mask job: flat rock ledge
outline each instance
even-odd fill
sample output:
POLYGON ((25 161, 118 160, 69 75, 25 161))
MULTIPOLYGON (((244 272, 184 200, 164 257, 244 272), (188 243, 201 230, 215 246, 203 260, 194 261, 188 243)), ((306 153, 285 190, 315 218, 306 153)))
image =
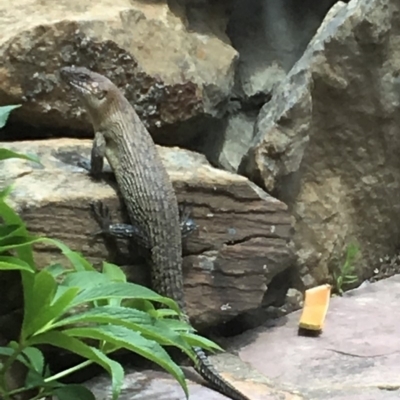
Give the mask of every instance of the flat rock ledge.
MULTIPOLYGON (((289 244, 292 232, 291 219, 285 204, 266 194, 246 178, 211 167, 203 156, 182 149, 158 147, 173 182, 179 201, 188 204, 192 209, 191 216, 199 227, 184 243, 184 268, 185 287, 189 313, 195 325, 203 327, 226 321, 242 313, 259 308, 270 283, 276 275, 292 265, 293 257, 289 244)), ((123 221, 118 198, 115 189, 106 181, 94 182, 84 170, 76 166, 76 161, 80 155, 89 157, 92 140, 64 139, 5 143, 1 146, 24 153, 36 154, 42 162, 42 166, 27 161, 11 159, 4 162, 0 172, 0 189, 11 183, 15 186, 9 200, 22 215, 31 232, 62 240, 73 250, 80 252, 96 265, 110 258, 102 237, 94 237, 92 233, 98 231, 98 227, 91 215, 89 202, 100 199, 111 209, 114 221, 123 221)), ((36 247, 36 258, 39 265, 65 261, 56 249, 42 245, 36 247)), ((138 272, 145 270, 141 262, 134 266, 130 257, 131 264, 124 268, 130 279, 144 284, 145 278, 138 272)))
POLYGON ((230 345, 239 350, 238 354, 244 362, 248 363, 272 382, 276 388, 285 388, 300 395, 302 399, 335 400, 394 400, 400 398, 400 347, 399 340, 400 330, 398 305, 400 297, 400 274, 372 284, 365 284, 359 288, 348 292, 342 297, 332 297, 322 335, 317 338, 298 336, 297 331, 301 310, 277 320, 274 327, 261 327, 237 337, 230 345))
MULTIPOLYGON (((400 347, 399 343, 400 325, 398 321, 398 304, 400 296, 400 274, 390 278, 349 291, 342 297, 332 298, 323 332, 320 337, 306 337, 297 335, 301 309, 266 325, 229 340, 223 347, 238 354, 241 360, 236 356, 226 353, 210 357, 213 363, 223 376, 252 400, 399 400, 400 390, 400 347)), ((184 395, 178 384, 165 374, 157 371, 137 371, 127 370, 121 400, 130 399, 144 400, 156 398, 160 400, 184 400, 184 395)), ((203 386, 201 381, 188 371, 190 400, 227 400, 228 398, 203 386)), ((97 399, 110 399, 110 381, 105 375, 86 382, 94 392, 97 399)))

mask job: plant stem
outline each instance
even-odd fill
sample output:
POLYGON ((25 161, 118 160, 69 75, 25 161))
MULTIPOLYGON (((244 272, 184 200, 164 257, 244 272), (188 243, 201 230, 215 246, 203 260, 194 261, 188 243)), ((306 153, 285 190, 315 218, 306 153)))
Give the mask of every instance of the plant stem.
POLYGON ((2 394, 3 397, 4 395, 4 400, 10 400, 11 398, 9 390, 8 392, 7 381, 6 376, 8 371, 21 353, 23 349, 23 344, 22 346, 19 342, 17 350, 16 348, 14 352, 7 360, 6 360, 0 370, 0 387, 2 394))
POLYGON ((44 380, 46 383, 54 381, 59 379, 87 366, 94 363, 90 360, 87 360, 75 366, 49 377, 44 380))

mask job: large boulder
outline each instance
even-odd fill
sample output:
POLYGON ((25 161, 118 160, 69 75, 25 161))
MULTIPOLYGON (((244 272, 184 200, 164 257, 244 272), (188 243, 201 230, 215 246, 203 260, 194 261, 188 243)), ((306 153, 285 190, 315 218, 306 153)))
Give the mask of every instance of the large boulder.
MULTIPOLYGON (((260 308, 271 281, 279 274, 291 266, 293 258, 289 243, 291 236, 291 219, 285 205, 264 192, 246 178, 210 167, 203 156, 185 150, 158 147, 173 182, 180 202, 188 204, 192 209, 192 217, 198 226, 197 230, 185 240, 183 265, 188 311, 196 326, 207 326, 227 321, 243 313, 260 308)), ((91 141, 72 139, 53 139, 55 140, 7 143, 6 147, 26 153, 35 153, 40 157, 43 166, 20 160, 6 160, 0 171, 0 189, 13 181, 14 187, 10 201, 20 213, 32 232, 61 240, 74 250, 82 253, 96 265, 108 257, 103 238, 91 235, 99 229, 90 213, 89 201, 101 200, 111 208, 114 221, 123 221, 123 216, 118 212, 120 205, 115 190, 106 182, 96 182, 90 179, 85 171, 75 166, 78 155, 90 156, 91 141)), ((55 262, 66 262, 55 249, 46 245, 37 245, 35 254, 37 263, 43 266, 55 262)), ((127 249, 120 243, 127 262, 124 269, 131 280, 147 283, 145 274, 140 274, 143 262, 127 255, 127 249)))
POLYGON ((170 8, 167 1, 147 2, 136 0, 103 0, 95 2, 88 0, 71 0, 58 2, 21 0, 16 7, 11 7, 8 1, 0 0, 0 28, 3 33, 0 39, 0 105, 25 102, 25 106, 14 113, 13 117, 20 123, 51 128, 50 135, 57 136, 57 129, 72 129, 82 136, 91 130, 85 117, 85 112, 74 97, 65 93, 58 74, 59 68, 66 65, 82 65, 107 75, 124 93, 135 106, 138 113, 160 142, 184 143, 196 136, 196 129, 166 129, 178 123, 194 119, 198 122, 205 115, 215 115, 219 112, 217 106, 227 98, 233 85, 234 69, 237 53, 230 45, 228 39, 216 22, 220 19, 218 9, 205 21, 197 21, 196 29, 192 29, 182 6, 170 8))
POLYGON ((293 1, 268 0, 248 0, 246 1, 236 1, 230 15, 227 32, 233 46, 239 53, 239 61, 236 66, 235 83, 232 96, 228 105, 228 113, 225 124, 218 135, 213 134, 209 141, 209 145, 202 150, 214 163, 229 171, 236 172, 243 158, 250 148, 254 135, 254 126, 261 107, 270 100, 272 93, 301 56, 320 25, 327 12, 336 0, 322 0, 317 2, 313 0, 293 1), (221 143, 216 145, 215 136, 222 137, 221 143))
POLYGON ((294 240, 304 283, 308 286, 327 279, 328 272, 339 265, 345 249, 350 242, 358 242, 361 252, 358 274, 362 277, 370 276, 374 267, 385 254, 393 254, 399 244, 400 192, 400 166, 399 162, 400 142, 400 88, 399 71, 400 47, 396 38, 400 35, 398 20, 400 3, 393 0, 353 0, 348 3, 338 2, 330 11, 304 54, 275 92, 271 101, 263 107, 256 125, 255 140, 240 168, 243 173, 288 204, 296 219, 294 240))

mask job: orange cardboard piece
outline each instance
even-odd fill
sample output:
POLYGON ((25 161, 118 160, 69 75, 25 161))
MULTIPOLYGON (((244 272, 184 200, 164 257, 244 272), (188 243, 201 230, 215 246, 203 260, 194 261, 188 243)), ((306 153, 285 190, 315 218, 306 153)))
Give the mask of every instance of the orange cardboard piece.
POLYGON ((325 284, 306 290, 305 295, 305 300, 302 313, 299 324, 299 328, 312 331, 322 331, 324 325, 325 319, 329 305, 330 299, 331 289, 331 285, 325 284))

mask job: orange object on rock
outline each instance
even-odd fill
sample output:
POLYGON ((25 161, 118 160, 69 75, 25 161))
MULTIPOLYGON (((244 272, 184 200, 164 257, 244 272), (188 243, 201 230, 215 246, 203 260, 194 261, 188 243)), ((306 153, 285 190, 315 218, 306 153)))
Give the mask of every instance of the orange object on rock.
POLYGON ((305 299, 302 313, 299 324, 299 328, 302 330, 311 331, 317 331, 321 332, 322 330, 329 305, 330 300, 331 288, 330 284, 325 284, 306 290, 305 295, 305 299))

